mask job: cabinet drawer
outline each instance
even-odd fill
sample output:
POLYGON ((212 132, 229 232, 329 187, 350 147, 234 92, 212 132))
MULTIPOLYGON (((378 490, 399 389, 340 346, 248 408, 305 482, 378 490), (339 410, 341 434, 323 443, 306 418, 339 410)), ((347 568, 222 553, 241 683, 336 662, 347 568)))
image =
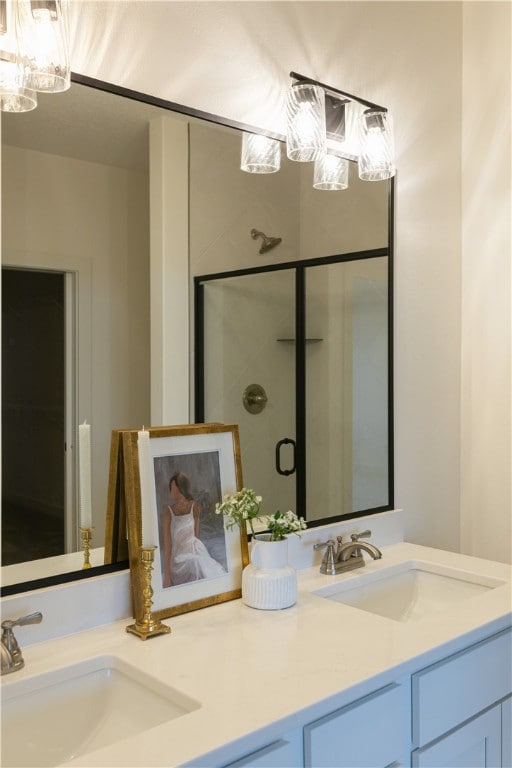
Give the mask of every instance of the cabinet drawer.
POLYGON ((406 695, 407 687, 393 684, 307 725, 304 729, 304 763, 307 768, 357 768, 364 767, 383 768, 401 760, 407 737, 409 715, 406 695))
POLYGON ((303 765, 302 742, 302 733, 300 728, 299 730, 290 733, 278 740, 224 767, 227 768, 276 768, 277 765, 281 768, 296 768, 303 765))
POLYGON ((470 766, 474 768, 497 768, 502 765, 501 750, 501 707, 499 705, 479 716, 430 745, 419 749, 413 752, 411 764, 415 768, 466 768, 470 766))
POLYGON ((510 694, 512 686, 512 630, 506 630, 496 635, 417 673, 412 676, 412 700, 413 706, 412 739, 414 746, 422 746, 496 702, 510 694))

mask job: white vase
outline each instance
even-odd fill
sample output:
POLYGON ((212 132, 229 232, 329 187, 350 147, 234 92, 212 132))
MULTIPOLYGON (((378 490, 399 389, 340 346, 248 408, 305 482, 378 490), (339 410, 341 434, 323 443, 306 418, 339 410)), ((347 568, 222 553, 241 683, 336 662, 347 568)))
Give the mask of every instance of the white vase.
POLYGON ((249 607, 266 610, 277 610, 292 606, 297 601, 297 577, 295 568, 288 564, 288 542, 286 538, 280 541, 270 542, 270 534, 256 534, 252 542, 251 557, 251 564, 244 569, 242 575, 242 601, 249 607))

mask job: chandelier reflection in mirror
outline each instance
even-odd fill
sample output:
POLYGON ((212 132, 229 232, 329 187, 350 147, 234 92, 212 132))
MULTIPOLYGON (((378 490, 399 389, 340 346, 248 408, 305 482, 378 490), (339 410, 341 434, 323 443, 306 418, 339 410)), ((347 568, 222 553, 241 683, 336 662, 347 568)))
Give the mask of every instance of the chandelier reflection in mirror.
POLYGON ((242 148, 241 169, 247 172, 265 174, 277 172, 280 168, 281 154, 280 142, 261 134, 257 134, 244 132, 242 138, 242 148))
MULTIPOLYGON (((386 108, 299 74, 290 72, 293 82, 286 95, 286 116, 287 124, 286 145, 287 157, 291 160, 302 162, 314 162, 314 188, 321 190, 343 190, 348 188, 348 160, 358 161, 359 178, 368 181, 378 181, 390 179, 396 173, 392 119, 386 108)), ((280 158, 281 142, 277 139, 244 133, 242 140, 242 157, 241 170, 253 173, 269 173, 280 169, 277 161, 270 167, 268 157, 280 158), (259 143, 256 139, 266 139, 259 143)))
POLYGON ((37 92, 55 93, 67 90, 70 86, 70 64, 67 21, 67 0, 0 0, 0 111, 25 112, 34 109, 37 105, 37 92))

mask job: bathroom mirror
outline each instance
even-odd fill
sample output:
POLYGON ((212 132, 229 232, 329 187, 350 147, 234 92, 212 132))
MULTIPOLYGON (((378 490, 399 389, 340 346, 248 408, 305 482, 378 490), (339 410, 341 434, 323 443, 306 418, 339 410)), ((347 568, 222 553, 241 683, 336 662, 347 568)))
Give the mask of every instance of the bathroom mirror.
MULTIPOLYGON (((282 236, 282 246, 268 255, 282 261, 289 259, 295 236, 291 217, 282 230, 274 220, 262 188, 273 183, 278 197, 290 193, 289 170, 263 178, 241 173, 237 164, 224 167, 221 186, 213 173, 205 173, 212 144, 226 145, 229 157, 239 157, 241 125, 75 75, 73 87, 65 94, 42 96, 35 112, 19 115, 2 114, 2 259, 11 298, 20 293, 30 314, 28 323, 8 299, 3 306, 3 319, 13 321, 3 339, 3 352, 16 355, 21 338, 32 335, 37 344, 21 353, 22 387, 15 381, 3 389, 3 476, 14 478, 8 492, 17 507, 11 516, 2 511, 2 540, 9 543, 9 530, 19 538, 11 546, 12 560, 3 556, 2 581, 4 594, 95 574, 121 565, 104 565, 102 546, 107 497, 111 429, 150 424, 149 321, 149 181, 148 162, 149 122, 163 115, 190 124, 190 163, 201 176, 201 192, 190 212, 191 275, 232 268, 234 254, 242 268, 259 263, 261 242, 250 237, 251 228, 269 228, 269 234, 282 236), (91 425, 94 568, 83 572, 79 538, 76 426, 86 421, 91 425), (40 557, 35 546, 27 562, 18 553, 31 551, 30 537, 47 532, 47 515, 60 519, 55 539, 59 554, 50 548, 40 557), (229 224, 218 215, 224 209, 219 190, 232 183, 230 194, 245 200, 245 213, 229 224), (59 348, 65 350, 64 360, 49 363, 50 350, 45 327, 59 325, 62 317, 66 322, 59 348), (44 378, 46 390, 59 390, 60 404, 39 402, 28 382, 44 378), (62 478, 52 484, 42 462, 49 454, 62 478), (37 493, 43 493, 31 519, 22 509, 37 493), (245 199, 251 184, 260 187, 256 205, 245 199), (219 233, 236 241, 228 254, 219 233), (30 283, 13 288, 13 282, 30 278, 30 283), (23 407, 17 397, 23 393, 28 401, 23 407), (66 390, 62 384, 62 377, 72 383, 66 390), (39 284, 39 278, 58 285, 39 284)), ((386 222, 389 216, 389 185, 367 184, 370 199, 381 185, 386 222)), ((320 192, 311 202, 310 216, 318 216, 331 193, 320 192)), ((325 217, 327 231, 337 232, 340 223, 325 217)), ((292 195, 306 195, 304 175, 292 195)), ((388 247, 390 236, 388 229, 379 247, 388 247)))

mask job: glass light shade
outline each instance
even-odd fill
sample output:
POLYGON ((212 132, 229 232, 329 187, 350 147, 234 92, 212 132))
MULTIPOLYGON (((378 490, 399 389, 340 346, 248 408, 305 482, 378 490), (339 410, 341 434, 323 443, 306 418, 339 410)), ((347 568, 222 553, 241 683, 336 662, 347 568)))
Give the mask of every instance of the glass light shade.
POLYGON ((314 161, 323 156, 326 151, 325 96, 324 91, 321 87, 310 84, 301 83, 292 86, 287 92, 286 105, 287 129, 287 155, 290 160, 305 162, 314 161))
POLYGON ((18 0, 20 11, 20 21, 23 31, 23 46, 21 50, 25 63, 28 85, 35 90, 48 93, 66 91, 70 86, 70 63, 68 37, 67 0, 18 0))
POLYGON ((387 112, 370 108, 364 112, 361 119, 361 144, 359 162, 359 176, 362 180, 375 181, 390 179, 396 172, 395 163, 394 142, 392 118, 387 112))
POLYGON ((327 154, 315 161, 314 170, 314 181, 313 185, 315 189, 330 191, 343 190, 348 188, 349 166, 349 161, 343 158, 331 154, 327 154))
POLYGON ((13 0, 0 0, 0 111, 23 112, 33 110, 37 105, 37 94, 28 88, 23 64, 20 53, 21 30, 19 29, 17 7, 13 0))
POLYGON ((244 132, 242 136, 241 170, 246 172, 263 174, 274 173, 280 170, 281 152, 281 146, 279 141, 259 134, 244 132))
POLYGON ((16 88, 12 88, 8 91, 0 90, 0 111, 7 112, 27 112, 37 108, 37 94, 35 91, 21 87, 16 88))

